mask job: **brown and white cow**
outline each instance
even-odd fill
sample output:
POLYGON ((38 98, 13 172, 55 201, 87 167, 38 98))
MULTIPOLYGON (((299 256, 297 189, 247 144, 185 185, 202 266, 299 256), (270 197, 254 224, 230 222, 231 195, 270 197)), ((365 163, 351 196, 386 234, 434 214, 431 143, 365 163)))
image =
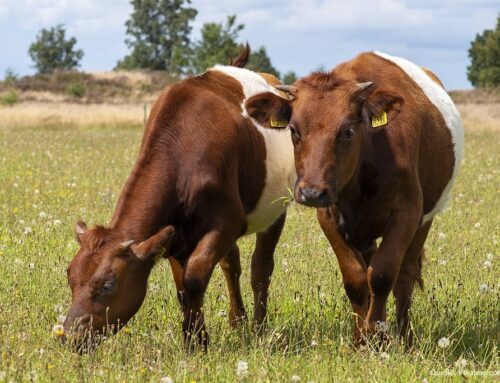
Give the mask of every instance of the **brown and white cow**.
MULTIPOLYGON (((254 321, 261 325, 265 316, 270 279, 273 269, 273 254, 284 224, 286 207, 274 201, 284 196, 295 181, 293 147, 288 132, 266 129, 248 116, 246 104, 256 113, 256 106, 250 102, 254 96, 288 98, 287 94, 276 90, 277 79, 235 66, 215 66, 202 74, 182 81, 162 93, 152 110, 148 121, 138 159, 121 194, 109 227, 97 226, 88 230, 82 221, 76 225, 76 235, 81 247, 68 268, 68 278, 72 293, 72 304, 64 325, 65 331, 80 341, 90 339, 81 335, 119 328, 137 312, 145 298, 148 277, 157 257, 168 257, 172 270, 184 317, 183 332, 188 339, 193 336, 205 346, 208 341, 202 311, 203 298, 211 275, 217 263, 221 265, 227 281, 230 301, 229 319, 233 323, 246 316, 238 281, 241 273, 239 251, 235 241, 242 236, 257 233, 256 246, 251 263, 251 282, 254 294, 254 321)), ((248 58, 248 50, 235 62, 242 67, 248 58)))
MULTIPOLYGON (((297 181, 294 191, 295 199, 302 204, 316 207, 320 224, 338 258, 346 291, 357 316, 355 338, 359 342, 364 334, 370 334, 386 327, 386 302, 391 289, 395 297, 398 325, 402 336, 409 335, 409 310, 415 281, 421 282, 421 266, 424 244, 434 216, 446 206, 453 182, 457 174, 463 151, 463 130, 459 112, 435 75, 406 60, 375 52, 361 54, 352 60, 341 64, 328 73, 314 73, 300 80, 292 87, 281 87, 295 96, 295 100, 290 103, 276 97, 268 106, 269 110, 280 107, 283 120, 290 112, 283 106, 286 102, 293 111, 289 126, 294 146, 297 181), (375 240, 382 237, 378 248, 375 240)), ((261 108, 255 117, 265 111, 261 108)))

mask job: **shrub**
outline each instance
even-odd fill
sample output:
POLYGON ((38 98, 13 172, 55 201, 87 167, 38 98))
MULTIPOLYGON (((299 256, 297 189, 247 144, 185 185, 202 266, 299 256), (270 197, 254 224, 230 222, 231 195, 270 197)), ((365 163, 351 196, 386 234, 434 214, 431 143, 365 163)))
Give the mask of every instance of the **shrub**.
POLYGON ((11 106, 19 102, 19 98, 18 94, 15 89, 11 89, 4 93, 3 93, 0 99, 0 104, 8 106, 11 106))
POLYGON ((86 90, 84 85, 80 82, 76 82, 71 84, 70 84, 67 89, 67 93, 71 96, 76 98, 80 98, 84 96, 86 90))

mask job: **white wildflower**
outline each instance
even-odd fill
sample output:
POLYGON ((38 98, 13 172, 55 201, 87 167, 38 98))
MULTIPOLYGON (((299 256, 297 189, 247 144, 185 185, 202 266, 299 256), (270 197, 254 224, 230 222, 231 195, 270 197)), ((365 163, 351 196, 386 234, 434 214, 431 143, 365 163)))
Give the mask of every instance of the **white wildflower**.
POLYGON ((481 223, 479 222, 478 222, 474 224, 474 228, 479 229, 481 227, 481 223))
POLYGON ((448 338, 444 337, 443 337, 438 340, 438 346, 443 349, 449 347, 450 345, 450 340, 448 338))
POLYGON ((19 224, 22 225, 26 224, 25 223, 25 221, 21 219, 20 221, 19 219, 19 224))
POLYGON ((236 369, 236 373, 238 377, 243 377, 247 375, 248 373, 248 362, 244 361, 238 361, 236 369))
POLYGON ((317 341, 313 339, 311 342, 311 347, 315 347, 319 345, 319 343, 317 341))
POLYGON ((18 265, 22 265, 23 263, 23 261, 21 259, 17 258, 15 258, 14 263, 18 265))
POLYGON ((35 194, 39 194, 40 193, 39 189, 35 189, 34 192, 35 194))
POLYGON ((390 359, 390 355, 386 352, 382 352, 380 355, 380 358, 384 360, 388 360, 390 359))
POLYGON ((62 324, 64 323, 66 318, 65 315, 59 315, 57 319, 58 324, 62 324))
POLYGON ((227 315, 227 314, 226 310, 222 309, 219 311, 219 316, 222 317, 226 317, 227 315))
POLYGON ((15 188, 17 188, 19 186, 18 183, 14 183, 13 186, 15 188))
POLYGON ((484 260, 483 266, 487 269, 493 268, 492 267, 492 262, 490 260, 486 260, 485 262, 484 260))
POLYGON ((484 294, 488 293, 490 289, 488 285, 486 284, 480 284, 479 289, 482 294, 484 294))
POLYGON ((438 234, 438 238, 440 239, 444 239, 446 237, 445 233, 441 232, 438 234))
POLYGON ((41 218, 45 218, 47 217, 47 213, 43 211, 42 210, 39 214, 40 219, 41 218))
POLYGON ((388 322, 384 321, 379 321, 376 323, 376 327, 377 331, 384 332, 384 333, 389 331, 389 326, 388 322))
POLYGON ((300 376, 296 375, 292 375, 290 381, 293 383, 299 383, 301 380, 300 376))
POLYGON ((174 380, 169 376, 165 376, 160 379, 160 383, 174 383, 174 380))
POLYGON ((487 255, 487 259, 490 260, 494 259, 493 258, 493 254, 492 253, 488 253, 487 255))
POLYGON ((28 226, 29 227, 25 227, 24 230, 24 234, 27 235, 32 233, 33 232, 32 228, 28 226))
POLYGON ((35 264, 33 263, 29 263, 28 266, 28 268, 33 270, 34 268, 35 270, 35 264))
POLYGON ((57 219, 56 218, 53 222, 54 225, 60 225, 62 223, 61 220, 57 219))
POLYGON ((284 273, 285 271, 285 274, 288 270, 288 264, 286 260, 287 259, 283 259, 282 264, 284 273))
POLYGON ((460 370, 462 370, 466 368, 468 363, 466 359, 461 357, 454 363, 455 367, 459 369, 460 370))

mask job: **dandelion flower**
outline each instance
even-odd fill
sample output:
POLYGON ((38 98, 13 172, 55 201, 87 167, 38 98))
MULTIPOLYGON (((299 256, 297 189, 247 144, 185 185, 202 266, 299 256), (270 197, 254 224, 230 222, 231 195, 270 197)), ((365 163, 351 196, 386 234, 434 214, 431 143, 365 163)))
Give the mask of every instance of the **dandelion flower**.
POLYGON ((438 340, 438 345, 439 347, 444 349, 450 346, 450 341, 447 337, 443 337, 438 340))
POLYGON ((440 239, 444 239, 446 237, 445 233, 441 232, 438 234, 438 238, 440 239))
POLYGON ((301 380, 300 376, 296 375, 292 375, 291 379, 289 380, 293 383, 299 383, 301 380))
POLYGON ((248 375, 248 362, 244 361, 238 361, 236 369, 236 373, 238 377, 243 377, 247 375, 248 375))
POLYGON ((28 226, 29 227, 25 227, 24 230, 24 234, 27 235, 32 233, 33 232, 32 228, 28 226))
POLYGON ((62 337, 65 333, 63 326, 60 324, 55 324, 52 329, 52 333, 58 338, 62 337))
POLYGON ((169 376, 165 376, 160 379, 160 383, 174 383, 174 380, 169 376))
POLYGON ((486 260, 485 262, 484 260, 483 266, 487 269, 493 268, 492 267, 492 262, 490 260, 486 260))
POLYGON ((39 214, 40 219, 41 218, 43 218, 47 217, 47 213, 43 211, 42 210, 39 214))
POLYGON ((54 225, 60 225, 62 223, 61 220, 57 219, 56 218, 53 222, 54 225))
POLYGON ((484 294, 488 293, 490 289, 488 285, 486 284, 480 284, 479 289, 482 294, 484 294))
POLYGON ((481 223, 479 222, 478 222, 474 224, 474 228, 479 229, 481 227, 481 223))

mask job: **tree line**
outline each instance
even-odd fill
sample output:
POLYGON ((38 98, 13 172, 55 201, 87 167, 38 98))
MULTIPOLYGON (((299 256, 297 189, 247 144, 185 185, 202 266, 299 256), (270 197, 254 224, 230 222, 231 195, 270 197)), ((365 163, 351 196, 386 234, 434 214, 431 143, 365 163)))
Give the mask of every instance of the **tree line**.
MULTIPOLYGON (((194 74, 199 73, 216 64, 226 64, 229 58, 237 56, 242 44, 239 40, 239 34, 245 28, 244 24, 238 23, 236 15, 228 16, 224 23, 206 23, 202 26, 200 39, 193 41, 191 36, 192 28, 191 24, 198 14, 197 10, 190 6, 190 0, 131 0, 133 11, 125 24, 127 37, 125 42, 131 52, 116 63, 116 70, 163 70, 175 75, 194 74)), ((47 29, 42 29, 29 49, 29 53, 39 73, 49 73, 55 70, 69 70, 77 68, 84 54, 82 50, 75 47, 77 40, 73 37, 67 38, 63 24, 47 29)), ((471 43, 469 51, 470 64, 467 68, 467 76, 472 85, 481 87, 500 86, 500 15, 495 29, 488 29, 477 35, 471 43)), ((262 46, 252 52, 247 67, 250 69, 269 73, 281 78, 284 83, 292 83, 297 79, 293 70, 280 76, 279 71, 272 64, 265 47, 262 46)))
MULTIPOLYGON (((237 22, 236 15, 229 15, 224 23, 211 22, 203 24, 199 40, 193 40, 191 36, 192 28, 191 24, 197 15, 197 10, 190 6, 190 0, 131 0, 133 11, 125 24, 127 37, 125 41, 130 53, 116 63, 115 70, 163 70, 175 75, 197 74, 216 64, 226 64, 230 58, 237 56, 242 46, 238 36, 246 25, 237 22)), ((66 30, 62 24, 48 29, 42 29, 29 49, 29 54, 38 73, 48 73, 58 70, 69 70, 77 68, 84 54, 82 50, 75 48, 76 37, 66 38, 66 30)), ((247 67, 250 69, 269 73, 281 78, 285 83, 293 83, 296 78, 295 72, 290 71, 280 76, 280 72, 274 67, 265 47, 261 46, 251 53, 247 67)))

